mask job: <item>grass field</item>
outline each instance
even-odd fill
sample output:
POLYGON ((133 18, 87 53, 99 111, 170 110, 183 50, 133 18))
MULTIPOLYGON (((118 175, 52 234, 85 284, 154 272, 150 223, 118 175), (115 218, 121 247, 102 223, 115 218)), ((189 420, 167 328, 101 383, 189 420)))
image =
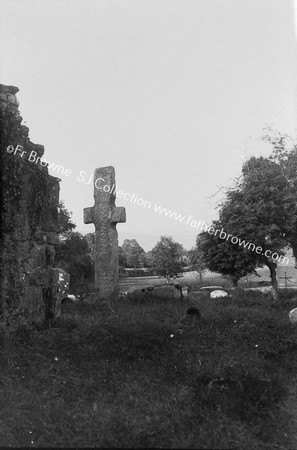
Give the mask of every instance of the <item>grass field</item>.
MULTIPOLYGON (((203 284, 200 280, 198 275, 197 277, 197 272, 185 272, 182 276, 170 281, 174 283, 178 283, 183 286, 189 286, 191 290, 198 289, 202 286, 209 285, 220 285, 223 287, 230 288, 231 285, 223 276, 219 275, 213 276, 215 275, 210 272, 203 276, 203 284)), ((165 277, 151 276, 145 276, 147 277, 120 278, 120 292, 127 292, 153 285, 158 285, 166 283, 165 277)))
MULTIPOLYGON (((198 272, 185 272, 182 276, 170 281, 177 283, 183 286, 187 286, 192 290, 199 290, 201 286, 214 285, 219 285, 226 289, 230 289, 232 287, 230 282, 226 278, 221 275, 206 271, 203 275, 203 280, 201 281, 197 273, 198 272)), ((163 277, 153 276, 147 276, 145 277, 134 277, 120 278, 120 292, 127 292, 144 287, 152 285, 164 284, 166 282, 163 277)), ((250 275, 248 283, 244 277, 239 281, 239 286, 248 288, 251 287, 263 286, 263 282, 266 285, 271 285, 270 277, 263 277, 265 276, 258 277, 250 275)))
POLYGON ((119 448, 205 448, 284 449, 297 448, 295 432, 296 408, 292 395, 296 395, 295 375, 297 367, 297 329, 288 321, 288 311, 297 305, 296 299, 283 298, 282 305, 274 305, 268 295, 239 292, 231 299, 210 300, 206 295, 191 294, 186 301, 159 299, 149 294, 131 294, 114 304, 115 314, 106 306, 87 304, 64 304, 61 318, 56 320, 53 329, 20 329, 10 340, 1 335, 0 422, 0 445, 7 447, 96 447, 119 448), (197 305, 202 315, 202 319, 191 319, 185 312, 190 305, 197 305))

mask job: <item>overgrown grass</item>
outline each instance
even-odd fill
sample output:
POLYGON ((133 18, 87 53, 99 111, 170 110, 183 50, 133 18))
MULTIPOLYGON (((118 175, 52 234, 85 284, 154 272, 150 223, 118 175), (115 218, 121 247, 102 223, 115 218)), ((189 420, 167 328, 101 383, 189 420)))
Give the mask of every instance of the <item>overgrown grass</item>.
POLYGON ((293 301, 276 307, 267 295, 240 292, 231 299, 211 300, 202 296, 190 296, 185 302, 152 298, 149 294, 128 297, 119 301, 113 314, 107 307, 84 304, 63 304, 63 313, 51 330, 20 330, 8 341, 2 340, 0 391, 0 442, 2 446, 42 447, 191 448, 287 449, 297 447, 289 423, 293 420, 292 410, 288 405, 288 387, 297 369, 297 330, 288 320, 288 310, 295 306, 293 301), (196 305, 202 313, 202 319, 192 319, 185 312, 190 305, 196 305))

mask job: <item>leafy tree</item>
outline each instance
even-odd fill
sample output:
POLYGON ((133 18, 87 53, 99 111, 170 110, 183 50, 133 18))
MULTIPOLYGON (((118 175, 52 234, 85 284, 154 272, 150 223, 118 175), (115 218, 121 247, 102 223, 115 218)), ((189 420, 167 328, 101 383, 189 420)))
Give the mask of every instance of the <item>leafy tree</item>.
POLYGON ((296 200, 297 188, 297 146, 295 138, 268 128, 268 133, 262 139, 271 144, 273 148, 272 154, 269 159, 277 163, 280 167, 283 175, 287 182, 287 202, 290 203, 291 213, 291 219, 288 225, 286 233, 287 238, 293 250, 294 257, 297 259, 297 223, 296 219, 297 211, 297 204, 296 200))
POLYGON ((258 254, 258 261, 259 265, 265 264, 269 268, 272 282, 274 300, 278 300, 276 271, 277 265, 277 261, 270 256, 265 255, 265 251, 270 251, 270 255, 284 255, 284 248, 290 244, 290 236, 292 231, 292 227, 296 226, 297 219, 295 193, 295 198, 291 195, 290 188, 290 184, 283 171, 282 166, 272 159, 252 157, 243 167, 243 182, 241 190, 241 196, 234 192, 229 194, 229 201, 235 205, 237 209, 237 215, 225 209, 223 211, 227 216, 228 221, 234 231, 242 234, 247 239, 263 249, 262 253, 258 254), (238 217, 239 209, 241 212, 238 217))
POLYGON ((153 262, 152 251, 151 249, 150 251, 146 252, 146 265, 147 267, 151 267, 153 266, 153 262))
POLYGON ((203 236, 211 244, 206 250, 205 256, 209 269, 217 264, 220 272, 225 273, 233 277, 235 282, 238 277, 251 272, 257 266, 267 265, 270 271, 274 299, 278 300, 276 270, 276 258, 284 253, 283 249, 291 242, 289 238, 293 227, 297 220, 295 201, 290 192, 288 180, 284 174, 282 167, 275 160, 261 157, 253 157, 243 165, 242 174, 242 179, 237 188, 228 191, 226 200, 221 206, 218 225, 224 228, 225 233, 241 239, 237 244, 221 239, 219 244, 217 236, 209 237, 203 236), (254 247, 246 248, 245 243, 251 243, 254 247), (214 249, 214 242, 219 247, 214 249), (261 251, 253 251, 260 247, 261 251), (234 271, 232 274, 232 266, 234 266, 234 271), (277 256, 272 258, 272 253, 277 256), (269 250, 270 254, 264 254, 269 250))
POLYGON ((198 273, 201 283, 203 280, 203 274, 205 271, 207 267, 203 257, 203 253, 198 249, 198 244, 197 242, 197 246, 193 248, 188 251, 188 257, 189 263, 191 266, 192 270, 196 271, 198 273))
POLYGON ((183 248, 182 245, 174 241, 172 237, 168 236, 161 236, 160 240, 151 251, 151 254, 153 267, 156 273, 166 278, 168 284, 170 279, 178 276, 182 271, 183 264, 182 259, 183 248))
POLYGON ((125 268, 127 265, 126 257, 123 251, 122 247, 118 246, 118 250, 119 266, 121 268, 125 268))
POLYGON ((89 246, 87 241, 83 235, 77 232, 68 232, 66 238, 56 247, 56 267, 60 267, 67 271, 70 275, 70 288, 73 288, 74 285, 85 280, 93 280, 94 276, 94 263, 92 259, 89 246))
POLYGON ((58 205, 58 234, 61 240, 65 239, 68 235, 70 233, 76 228, 76 225, 73 223, 71 218, 73 213, 68 211, 66 208, 63 200, 61 200, 58 205))
POLYGON ((56 247, 55 264, 56 267, 60 267, 67 271, 70 275, 70 288, 73 288, 74 285, 85 280, 93 281, 94 277, 94 243, 95 237, 94 233, 89 233, 85 236, 78 232, 72 231, 77 227, 72 221, 72 213, 66 209, 63 199, 58 204, 58 225, 59 243, 56 247))
MULTIPOLYGON (((207 232, 202 232, 197 236, 196 247, 196 251, 200 256, 202 263, 212 272, 216 272, 221 274, 229 279, 235 288, 240 278, 247 275, 247 274, 254 273, 257 265, 257 260, 254 255, 247 251, 243 248, 239 248, 230 242, 222 239, 217 235, 212 235, 207 232)), ((212 224, 213 229, 218 230, 223 230, 222 233, 226 233, 226 229, 230 230, 226 228, 218 221, 214 221, 212 224)))
POLYGON ((140 256, 140 267, 147 267, 148 263, 148 260, 146 252, 144 250, 144 253, 141 253, 140 256))
POLYGON ((126 263, 128 267, 138 268, 139 267, 144 267, 145 257, 145 252, 144 250, 138 243, 135 239, 129 240, 130 239, 125 239, 122 246, 122 252, 126 260, 126 263))

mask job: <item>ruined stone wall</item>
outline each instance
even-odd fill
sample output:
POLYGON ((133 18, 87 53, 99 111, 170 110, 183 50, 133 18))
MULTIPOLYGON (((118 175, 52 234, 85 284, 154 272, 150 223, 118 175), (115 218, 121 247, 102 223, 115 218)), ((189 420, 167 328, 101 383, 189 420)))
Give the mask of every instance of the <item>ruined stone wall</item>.
POLYGON ((57 228, 59 192, 59 179, 49 175, 47 167, 43 167, 40 163, 30 162, 29 157, 33 150, 40 158, 44 152, 44 147, 31 142, 28 135, 30 130, 21 124, 22 118, 19 113, 17 100, 15 95, 18 91, 17 87, 0 85, 0 145, 1 205, 0 248, 0 325, 12 329, 21 324, 40 322, 46 319, 50 319, 59 314, 59 306, 56 296, 56 277, 52 270, 55 252, 54 245, 57 241, 57 228))

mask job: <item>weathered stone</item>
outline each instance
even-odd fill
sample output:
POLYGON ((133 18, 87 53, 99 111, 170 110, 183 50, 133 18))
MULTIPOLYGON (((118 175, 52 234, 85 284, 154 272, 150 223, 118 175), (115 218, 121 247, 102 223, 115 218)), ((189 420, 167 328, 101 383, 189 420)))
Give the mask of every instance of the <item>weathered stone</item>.
MULTIPOLYGON (((28 156, 32 150, 39 156, 43 155, 44 147, 31 142, 28 136, 28 128, 21 125, 21 117, 18 110, 18 102, 15 95, 18 91, 17 87, 0 85, 0 126, 1 130, 0 173, 2 188, 1 202, 0 257, 0 323, 8 325, 13 329, 27 320, 38 322, 45 320, 49 292, 53 293, 52 289, 55 284, 54 278, 51 272, 54 256, 54 249, 53 244, 57 242, 57 221, 59 194, 59 183, 58 179, 49 175, 47 168, 28 160, 28 156)), ((55 305, 51 313, 55 317, 59 308, 55 305)), ((51 304, 55 303, 51 298, 51 304)))
POLYGON ((296 324, 297 324, 297 308, 295 308, 289 312, 289 318, 291 322, 291 323, 296 324))
POLYGON ((211 292, 210 295, 211 298, 220 298, 227 297, 228 295, 228 293, 226 291, 222 290, 215 290, 211 292))
POLYGON ((183 296, 185 297, 189 295, 189 288, 188 286, 184 286, 181 288, 182 296, 183 296))
POLYGON ((119 288, 118 251, 118 233, 115 224, 126 221, 125 207, 115 207, 115 200, 116 196, 114 192, 115 182, 115 169, 111 166, 107 167, 97 168, 94 175, 94 192, 95 206, 84 209, 84 223, 93 223, 95 226, 95 287, 98 291, 98 295, 100 299, 112 299, 118 296, 119 288))

